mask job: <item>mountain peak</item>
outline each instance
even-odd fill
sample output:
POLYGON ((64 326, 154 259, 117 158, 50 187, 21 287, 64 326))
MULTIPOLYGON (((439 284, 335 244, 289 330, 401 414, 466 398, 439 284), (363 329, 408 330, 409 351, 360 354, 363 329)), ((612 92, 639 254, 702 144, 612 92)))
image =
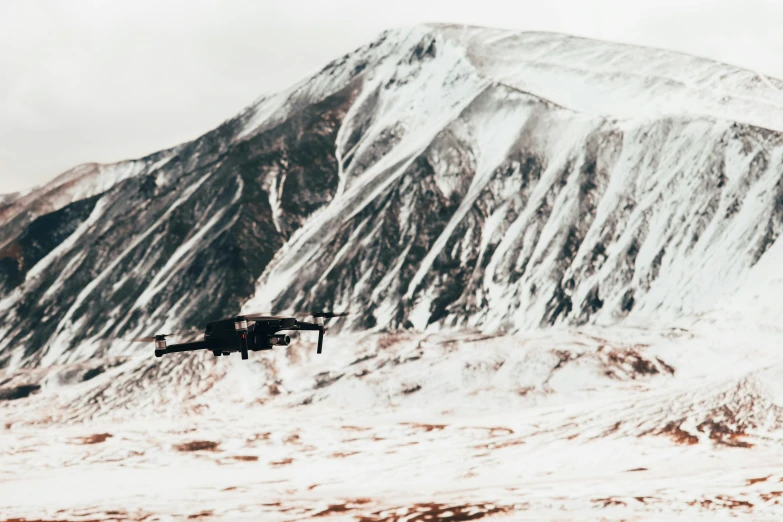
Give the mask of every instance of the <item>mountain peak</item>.
MULTIPOLYGON (((353 78, 361 76, 363 80, 392 85, 402 77, 414 75, 413 68, 423 67, 436 76, 445 69, 452 69, 460 81, 469 75, 482 84, 500 84, 577 112, 612 120, 650 121, 665 118, 739 122, 783 132, 783 81, 730 65, 673 51, 598 40, 552 32, 524 31, 446 24, 425 24, 384 30, 374 41, 332 62, 317 73, 282 92, 264 97, 251 107, 244 136, 262 126, 274 125, 294 108, 325 98, 340 89, 353 78)), ((425 88, 453 92, 454 86, 429 84, 425 88)))
POLYGON ((708 59, 668 50, 596 40, 558 33, 505 30, 468 26, 430 25, 432 29, 453 44, 465 48, 468 58, 481 74, 499 82, 544 98, 579 112, 621 119, 650 118, 665 116, 706 118, 741 122, 776 130, 783 130, 783 81, 748 70, 708 59))

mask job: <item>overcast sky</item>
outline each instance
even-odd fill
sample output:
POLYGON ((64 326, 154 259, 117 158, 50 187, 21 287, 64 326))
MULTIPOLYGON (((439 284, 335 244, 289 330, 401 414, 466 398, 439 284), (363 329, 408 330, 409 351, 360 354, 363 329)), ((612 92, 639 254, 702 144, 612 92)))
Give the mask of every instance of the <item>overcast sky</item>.
POLYGON ((442 22, 549 31, 677 50, 749 68, 783 79, 783 0, 470 0, 395 0, 382 2, 363 0, 0 0, 0 194, 41 184, 74 165, 89 161, 110 162, 139 156, 195 138, 230 117, 264 93, 279 90, 316 71, 331 60, 373 39, 383 29, 429 22, 442 22))

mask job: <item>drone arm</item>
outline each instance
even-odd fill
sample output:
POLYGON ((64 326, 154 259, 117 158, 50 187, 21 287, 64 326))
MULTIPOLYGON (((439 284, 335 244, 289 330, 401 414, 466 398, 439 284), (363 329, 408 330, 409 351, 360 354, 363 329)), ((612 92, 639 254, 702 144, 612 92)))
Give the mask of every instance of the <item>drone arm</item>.
POLYGON ((171 345, 166 347, 165 350, 156 350, 156 356, 159 352, 162 355, 167 353, 171 353, 200 350, 209 348, 208 342, 202 341, 194 341, 196 342, 191 342, 171 345))
POLYGON ((302 330, 317 331, 322 329, 324 327, 321 325, 316 324, 312 323, 298 321, 296 327, 297 325, 297 329, 302 330))
POLYGON ((317 347, 317 354, 321 354, 322 352, 322 348, 324 333, 324 329, 322 326, 319 330, 318 344, 317 347))

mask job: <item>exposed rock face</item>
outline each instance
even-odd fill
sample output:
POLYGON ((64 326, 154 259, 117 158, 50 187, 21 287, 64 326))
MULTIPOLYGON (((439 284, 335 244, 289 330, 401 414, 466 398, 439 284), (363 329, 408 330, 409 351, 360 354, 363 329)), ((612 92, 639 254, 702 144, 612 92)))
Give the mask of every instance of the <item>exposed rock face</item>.
POLYGON ((411 328, 474 327, 489 331, 566 324, 605 323, 642 319, 663 322, 684 314, 705 312, 740 285, 783 229, 783 83, 725 65, 673 53, 548 34, 506 32, 474 28, 431 26, 384 33, 378 40, 338 60, 287 91, 264 99, 196 141, 131 162, 76 167, 39 191, 0 199, 0 366, 37 366, 79 360, 125 347, 112 339, 171 328, 202 326, 207 320, 251 309, 349 308, 361 312, 336 325, 345 328, 411 328))

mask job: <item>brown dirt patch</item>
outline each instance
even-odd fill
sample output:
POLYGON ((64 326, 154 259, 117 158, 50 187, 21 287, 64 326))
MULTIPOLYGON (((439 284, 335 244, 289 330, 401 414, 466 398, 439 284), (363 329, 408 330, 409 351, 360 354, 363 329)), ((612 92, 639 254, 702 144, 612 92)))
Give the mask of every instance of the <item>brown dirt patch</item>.
POLYGON ((258 461, 258 456, 243 455, 240 455, 236 456, 232 456, 231 458, 235 460, 244 461, 258 461))
POLYGON ((646 358, 641 354, 639 350, 646 348, 646 345, 636 345, 629 347, 612 347, 603 345, 598 348, 597 353, 599 357, 604 363, 606 367, 605 373, 609 378, 624 379, 635 379, 638 377, 650 376, 660 374, 664 374, 675 375, 675 369, 659 358, 646 358), (629 365, 632 369, 630 372, 626 369, 629 365))
POLYGON ((440 520, 447 520, 453 522, 462 522, 476 520, 493 515, 510 512, 514 508, 507 506, 498 506, 490 503, 482 504, 450 505, 429 503, 427 504, 416 504, 408 507, 394 508, 380 511, 357 518, 357 522, 420 522, 440 520))
POLYGON ((600 498, 590 500, 594 503, 602 504, 602 507, 617 506, 624 506, 628 505, 623 501, 609 497, 607 498, 600 498))
POLYGON ((316 517, 322 517, 327 516, 338 513, 343 513, 347 512, 351 510, 347 505, 343 504, 330 504, 327 508, 311 516, 316 517))
POLYGON ((360 499, 348 500, 341 504, 331 504, 325 509, 312 515, 312 517, 324 517, 339 513, 345 513, 357 509, 363 505, 373 502, 369 499, 365 498, 358 498, 360 499))
POLYGON ((492 442, 481 444, 474 445, 473 448, 478 449, 493 449, 491 450, 501 449, 509 447, 521 445, 526 443, 521 439, 516 439, 498 443, 492 442))
POLYGON ((101 434, 95 434, 88 437, 81 438, 81 444, 96 444, 105 442, 107 439, 112 437, 113 435, 109 433, 103 433, 101 434))
POLYGON ((183 444, 175 445, 174 448, 178 451, 182 452, 201 451, 216 451, 219 444, 218 442, 210 441, 191 441, 183 444))
POLYGON ((692 506, 698 505, 708 509, 713 507, 735 509, 740 508, 753 509, 753 504, 747 501, 741 500, 733 499, 724 495, 717 495, 714 500, 709 499, 695 500, 687 503, 692 506))
MULTIPOLYGON (((0 520, 0 522, 75 522, 77 521, 59 520, 46 520, 39 518, 5 518, 7 519, 0 520)), ((90 519, 92 520, 79 520, 79 522, 105 522, 105 521, 90 519)))
POLYGON ((511 435, 515 433, 512 429, 504 427, 493 427, 488 429, 490 429, 490 436, 493 437, 501 436, 506 435, 511 435))
POLYGON ((349 362, 349 366, 359 364, 363 362, 365 362, 374 358, 378 355, 376 354, 371 354, 364 356, 357 359, 350 363, 349 362))
POLYGON ((524 441, 520 439, 516 439, 516 440, 507 441, 502 443, 492 443, 491 446, 494 449, 500 449, 508 447, 522 445, 526 443, 524 441))
POLYGON ((679 444, 693 445, 698 444, 698 438, 685 431, 681 428, 681 424, 677 424, 674 422, 669 422, 666 426, 657 432, 658 435, 669 435, 673 440, 679 444))
POLYGON ((414 428, 422 429, 427 432, 430 432, 436 430, 440 431, 445 429, 448 425, 432 424, 408 423, 401 423, 402 425, 406 425, 410 426, 414 428))
MULTIPOLYGON (((762 494, 760 496, 763 501, 768 502, 778 497, 783 496, 783 491, 773 491, 768 493, 762 494)), ((777 504, 778 502, 776 501, 773 503, 777 504)))
POLYGON ((349 452, 345 453, 341 452, 335 452, 330 455, 331 458, 343 458, 358 454, 361 452, 349 452))
POLYGON ((619 421, 617 422, 602 433, 602 436, 608 436, 619 431, 620 427, 621 427, 623 422, 619 421))
POLYGON ((353 426, 346 425, 340 427, 341 429, 351 431, 368 431, 372 428, 353 426))
POLYGON ((512 429, 504 427, 462 427, 461 430, 484 430, 488 431, 488 437, 497 437, 507 435, 511 435, 515 433, 512 429))
POLYGON ((752 448, 754 444, 741 440, 748 436, 745 432, 742 426, 733 429, 725 424, 711 420, 707 420, 697 426, 697 430, 703 433, 709 433, 709 438, 717 444, 726 446, 744 448, 752 448))
POLYGON ((273 466, 282 466, 291 464, 294 460, 293 458, 286 458, 279 461, 271 461, 269 464, 273 466))
POLYGON ((385 350, 396 344, 405 340, 407 336, 400 335, 396 333, 388 333, 379 337, 376 343, 377 350, 385 350))
POLYGON ((753 509, 753 504, 747 501, 734 499, 727 497, 723 495, 718 495, 716 498, 721 501, 724 506, 732 509, 743 508, 753 509))

